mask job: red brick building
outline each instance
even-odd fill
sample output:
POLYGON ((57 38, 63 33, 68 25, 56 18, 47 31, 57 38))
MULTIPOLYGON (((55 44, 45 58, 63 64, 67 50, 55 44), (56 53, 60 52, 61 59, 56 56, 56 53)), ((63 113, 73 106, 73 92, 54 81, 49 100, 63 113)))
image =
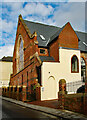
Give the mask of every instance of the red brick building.
POLYGON ((54 99, 56 99, 59 88, 58 87, 58 83, 61 78, 67 79, 67 82, 71 81, 80 80, 81 78, 81 65, 80 56, 82 56, 83 60, 83 66, 85 66, 83 71, 84 77, 86 77, 87 65, 87 47, 85 41, 81 41, 80 39, 82 33, 78 35, 78 32, 75 32, 69 22, 66 24, 61 28, 60 28, 53 26, 46 25, 32 22, 24 20, 23 19, 21 15, 19 17, 17 30, 13 57, 13 75, 11 76, 10 85, 13 86, 26 86, 29 93, 30 94, 32 94, 38 85, 41 89, 40 93, 41 95, 41 100, 54 99), (85 48, 81 49, 81 51, 78 49, 80 48, 78 44, 85 46, 85 48), (85 65, 84 63, 85 60, 85 65))

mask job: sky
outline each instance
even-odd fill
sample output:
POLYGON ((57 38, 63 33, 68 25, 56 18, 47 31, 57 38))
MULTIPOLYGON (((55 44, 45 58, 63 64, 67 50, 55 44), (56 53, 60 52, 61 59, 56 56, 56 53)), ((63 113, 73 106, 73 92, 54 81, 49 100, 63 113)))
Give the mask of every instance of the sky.
POLYGON ((18 20, 18 16, 21 14, 24 20, 25 19, 30 21, 42 23, 55 26, 61 27, 67 23, 68 22, 70 22, 74 30, 78 31, 85 32, 86 29, 85 28, 86 24, 85 19, 86 21, 85 12, 85 5, 87 2, 85 2, 86 0, 52 0, 44 0, 44 3, 43 0, 38 0, 36 3, 35 0, 30 0, 30 2, 23 0, 2 0, 1 2, 0 3, 0 59, 4 56, 13 56, 14 45, 15 43, 16 33, 18 20))

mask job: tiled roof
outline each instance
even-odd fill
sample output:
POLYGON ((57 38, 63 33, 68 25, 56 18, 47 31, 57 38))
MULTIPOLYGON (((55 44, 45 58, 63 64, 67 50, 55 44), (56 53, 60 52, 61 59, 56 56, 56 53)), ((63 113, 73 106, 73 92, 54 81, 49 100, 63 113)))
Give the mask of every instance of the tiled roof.
POLYGON ((5 56, 1 59, 0 60, 1 61, 12 62, 13 61, 13 57, 9 56, 5 57, 5 56))
MULTIPOLYGON (((54 26, 47 25, 39 23, 27 21, 28 20, 24 20, 25 23, 29 29, 32 34, 36 31, 37 35, 38 45, 40 47, 47 47, 51 41, 52 42, 57 36, 58 38, 58 36, 65 26, 65 25, 61 28, 54 26)), ((87 33, 86 33, 75 31, 80 41, 79 42, 79 49, 82 51, 86 51, 87 53, 87 45, 86 47, 87 41, 87 33), (84 44, 85 41, 86 44, 84 44)))
POLYGON ((87 46, 86 47, 87 44, 87 33, 80 32, 76 31, 76 33, 79 39, 80 39, 79 44, 79 49, 82 51, 86 51, 87 53, 87 46), (84 44, 85 42, 86 44, 86 45, 84 44))
POLYGON ((32 22, 24 20, 25 23, 29 29, 32 34, 33 34, 35 30, 37 34, 37 39, 39 44, 38 45, 43 47, 47 47, 47 43, 48 43, 50 37, 54 35, 60 28, 58 27, 47 25, 39 23, 32 22), (41 36, 42 34, 43 38, 44 38, 46 39, 42 39, 41 36))
POLYGON ((52 36, 51 36, 48 44, 49 44, 56 38, 57 38, 65 26, 66 24, 61 28, 52 36))

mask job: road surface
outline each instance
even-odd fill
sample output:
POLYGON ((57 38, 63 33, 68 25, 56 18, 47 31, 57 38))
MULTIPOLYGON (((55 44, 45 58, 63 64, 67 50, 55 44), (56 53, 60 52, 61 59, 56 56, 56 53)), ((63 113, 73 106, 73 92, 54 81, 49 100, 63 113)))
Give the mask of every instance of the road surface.
POLYGON ((7 101, 6 100, 2 100, 2 103, 0 99, 0 114, 2 112, 2 120, 15 120, 13 119, 18 120, 16 119, 24 120, 28 119, 29 120, 35 119, 36 120, 63 120, 58 118, 55 116, 51 116, 53 115, 48 114, 38 111, 28 108, 27 108, 23 106, 18 105, 7 101), (2 107, 2 110, 1 109, 2 107))

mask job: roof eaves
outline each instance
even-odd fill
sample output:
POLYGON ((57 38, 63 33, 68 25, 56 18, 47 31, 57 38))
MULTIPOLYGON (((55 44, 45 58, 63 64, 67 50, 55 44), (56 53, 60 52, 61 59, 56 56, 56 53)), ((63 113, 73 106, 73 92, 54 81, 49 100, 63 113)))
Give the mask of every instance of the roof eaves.
POLYGON ((39 58, 40 58, 42 62, 48 62, 55 61, 53 57, 49 56, 39 56, 39 58))
POLYGON ((1 59, 0 60, 0 61, 11 62, 13 61, 13 57, 8 57, 10 56, 6 57, 5 56, 1 59))

